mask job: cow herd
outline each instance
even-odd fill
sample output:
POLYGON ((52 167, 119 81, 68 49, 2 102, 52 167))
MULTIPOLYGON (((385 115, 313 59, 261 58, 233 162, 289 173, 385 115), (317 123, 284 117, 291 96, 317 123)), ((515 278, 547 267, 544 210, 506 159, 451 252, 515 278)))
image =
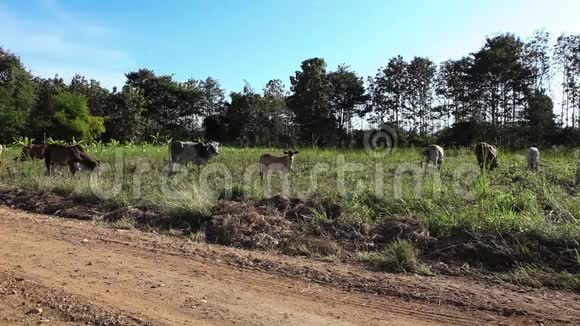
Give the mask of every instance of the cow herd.
MULTIPOLYGON (((14 160, 41 159, 45 160, 45 175, 50 176, 56 166, 68 166, 72 175, 81 170, 94 171, 99 166, 100 162, 95 160, 79 145, 39 144, 32 144, 23 147, 19 156, 14 160)), ((196 142, 174 141, 169 144, 169 175, 173 174, 176 163, 187 165, 191 161, 198 166, 204 165, 211 159, 219 154, 219 142, 196 142)), ((262 180, 271 171, 280 171, 285 177, 291 171, 295 155, 300 152, 290 150, 283 152, 284 156, 277 156, 269 154, 262 154, 259 159, 259 174, 262 180)), ((474 149, 476 158, 481 170, 492 170, 498 166, 497 151, 495 146, 482 142, 476 145, 474 149)), ((422 155, 421 165, 431 163, 434 169, 440 169, 445 158, 444 149, 438 145, 431 145, 423 150, 422 155)), ((540 161, 540 152, 535 146, 528 149, 527 160, 527 168, 533 171, 539 171, 540 161)), ((0 156, 3 148, 0 144, 0 156)))
MULTIPOLYGON (((493 170, 498 166, 497 153, 496 147, 484 142, 479 142, 474 149, 475 155, 479 166, 481 170, 493 170)), ((440 168, 444 158, 444 151, 442 147, 438 145, 429 145, 423 152, 423 159, 421 163, 422 164, 431 162, 434 169, 440 168)), ((540 153, 537 147, 531 147, 528 149, 527 160, 527 168, 533 171, 539 171, 540 161, 540 153)))

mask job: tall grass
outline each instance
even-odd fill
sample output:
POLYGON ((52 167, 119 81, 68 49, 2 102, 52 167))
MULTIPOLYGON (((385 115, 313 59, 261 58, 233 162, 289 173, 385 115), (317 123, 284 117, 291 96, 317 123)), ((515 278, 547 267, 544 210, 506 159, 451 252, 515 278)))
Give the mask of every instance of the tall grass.
POLYGON ((266 148, 221 148, 218 156, 202 168, 181 166, 174 177, 166 177, 168 155, 166 146, 132 145, 128 146, 90 146, 87 151, 104 164, 100 176, 81 173, 73 177, 65 167, 54 176, 45 178, 42 161, 15 162, 11 159, 19 153, 20 148, 10 147, 3 154, 0 169, 0 183, 38 191, 50 191, 112 206, 153 206, 179 215, 206 216, 219 199, 236 198, 257 199, 285 191, 290 196, 308 197, 316 193, 341 203, 352 223, 373 223, 392 216, 414 216, 423 220, 435 236, 447 234, 458 228, 474 233, 534 231, 560 239, 580 239, 580 201, 573 187, 576 170, 576 158, 572 151, 542 152, 544 168, 538 174, 526 171, 524 153, 501 153, 498 169, 481 175, 472 151, 462 150, 448 150, 442 170, 420 169, 420 149, 399 149, 384 155, 371 155, 363 150, 302 149, 295 159, 294 168, 289 177, 289 187, 285 190, 281 176, 271 175, 271 192, 267 193, 258 176, 258 157, 264 153, 282 154, 280 149, 266 148))

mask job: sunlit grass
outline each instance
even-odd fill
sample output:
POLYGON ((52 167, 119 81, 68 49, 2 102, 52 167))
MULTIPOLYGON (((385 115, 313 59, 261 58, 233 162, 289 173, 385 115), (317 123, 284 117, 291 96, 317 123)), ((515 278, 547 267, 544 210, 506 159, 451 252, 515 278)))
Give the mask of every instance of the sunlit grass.
MULTIPOLYGON (((480 173, 473 153, 467 149, 448 150, 442 170, 420 169, 420 148, 401 149, 382 155, 371 155, 363 150, 304 149, 296 156, 287 191, 289 196, 306 197, 316 193, 341 203, 348 214, 345 218, 355 223, 372 223, 391 216, 414 216, 423 220, 435 236, 446 235, 459 227, 473 233, 535 231, 557 238, 578 239, 580 232, 580 199, 570 188, 574 181, 576 170, 576 160, 574 151, 542 152, 543 168, 539 174, 526 171, 525 153, 500 153, 500 168, 484 174, 480 173)), ((133 146, 94 146, 87 148, 91 155, 102 162, 103 170, 99 176, 82 173, 73 177, 64 167, 54 176, 45 178, 43 161, 16 162, 11 159, 18 154, 19 148, 9 148, 4 152, 0 169, 0 183, 38 191, 50 191, 112 206, 152 206, 171 212, 195 216, 207 216, 219 199, 259 199, 267 195, 258 175, 258 158, 263 153, 282 154, 282 149, 220 147, 220 154, 203 168, 180 166, 175 177, 167 177, 168 152, 165 146, 133 146)), ((279 174, 271 176, 271 195, 284 191, 283 180, 279 174)))

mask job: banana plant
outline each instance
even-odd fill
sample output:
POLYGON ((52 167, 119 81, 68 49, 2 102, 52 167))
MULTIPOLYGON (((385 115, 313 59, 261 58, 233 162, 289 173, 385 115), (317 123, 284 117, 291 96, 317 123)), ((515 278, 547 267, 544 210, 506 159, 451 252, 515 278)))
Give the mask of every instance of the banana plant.
POLYGON ((15 137, 14 136, 12 145, 19 146, 26 146, 32 144, 35 140, 34 138, 24 137, 20 136, 22 137, 17 138, 15 137))

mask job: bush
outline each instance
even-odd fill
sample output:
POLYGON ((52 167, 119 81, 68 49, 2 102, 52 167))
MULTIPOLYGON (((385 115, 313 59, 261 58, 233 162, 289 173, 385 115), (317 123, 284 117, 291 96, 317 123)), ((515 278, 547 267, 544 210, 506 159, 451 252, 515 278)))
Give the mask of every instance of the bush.
POLYGON ((54 121, 54 134, 56 138, 68 140, 75 138, 87 141, 92 141, 105 131, 104 122, 104 118, 91 115, 89 111, 86 98, 81 95, 68 92, 63 92, 52 97, 52 99, 55 110, 53 117, 54 121))
POLYGON ((383 251, 378 253, 359 253, 359 260, 370 263, 382 271, 391 272, 429 273, 428 269, 425 265, 420 263, 416 256, 416 249, 412 242, 405 240, 396 240, 386 245, 383 251))

